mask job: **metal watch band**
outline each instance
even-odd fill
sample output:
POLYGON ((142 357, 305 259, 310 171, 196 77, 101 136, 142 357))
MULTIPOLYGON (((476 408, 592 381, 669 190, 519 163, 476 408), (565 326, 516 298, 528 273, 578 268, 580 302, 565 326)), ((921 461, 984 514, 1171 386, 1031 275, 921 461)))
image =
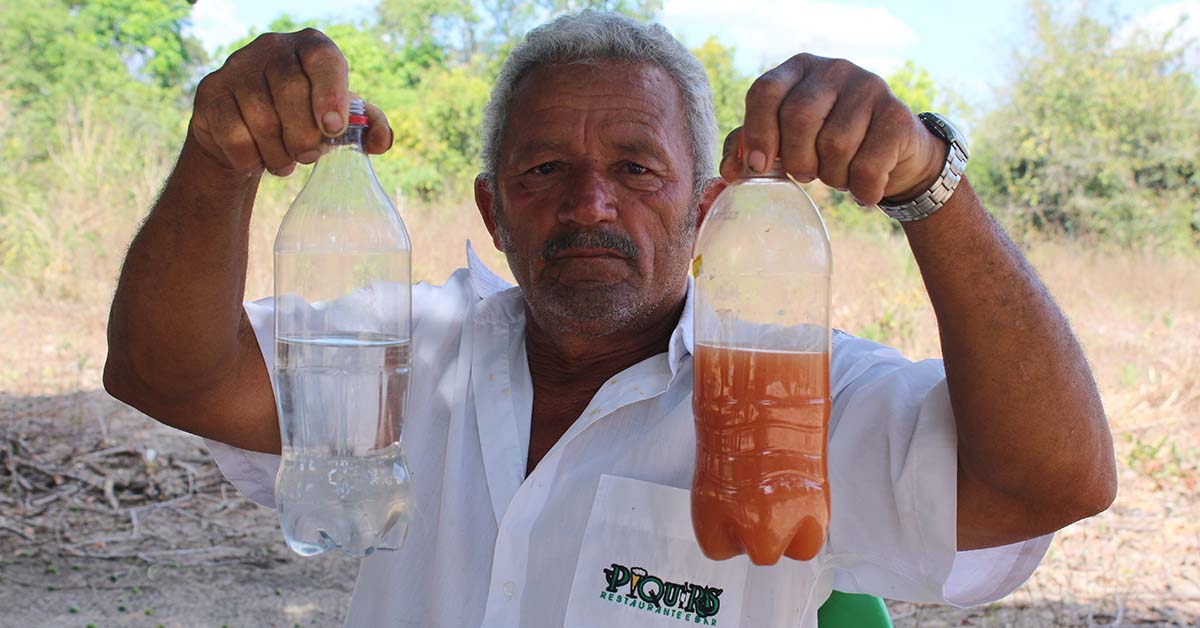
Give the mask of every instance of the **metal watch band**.
POLYGON ((966 166, 967 156, 958 143, 949 141, 949 151, 941 173, 928 190, 911 201, 897 205, 879 204, 879 208, 890 217, 902 222, 911 222, 925 219, 943 206, 949 199, 958 185, 966 166))

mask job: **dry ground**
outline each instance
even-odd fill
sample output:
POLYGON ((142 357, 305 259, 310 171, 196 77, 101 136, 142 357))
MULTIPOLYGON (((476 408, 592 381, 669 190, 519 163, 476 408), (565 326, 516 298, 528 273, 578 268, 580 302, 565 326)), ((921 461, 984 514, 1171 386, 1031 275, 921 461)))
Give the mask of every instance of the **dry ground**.
MULTIPOLYGON (((196 438, 161 425, 108 398, 100 388, 107 300, 120 251, 97 262, 102 268, 90 287, 77 287, 76 297, 16 300, 0 309, 0 626, 337 626, 344 615, 355 572, 354 564, 338 557, 300 558, 285 550, 274 513, 248 503, 223 481, 196 438)), ((1073 322, 1098 376, 1116 439, 1122 488, 1110 511, 1060 532, 1040 570, 1021 590, 1000 603, 971 611, 891 603, 897 625, 904 626, 1200 626, 1200 291, 1195 260, 1096 251, 1076 244, 1040 243, 1028 247, 1029 255, 1073 322)), ((938 354, 932 316, 903 241, 879 235, 835 234, 835 325, 891 343, 915 358, 938 354)), ((433 216, 430 211, 412 210, 404 215, 418 247, 414 274, 437 281, 462 262, 461 238, 467 233, 498 271, 504 268, 469 209, 433 216)), ((256 218, 248 297, 269 291, 269 247, 277 210, 256 218)))

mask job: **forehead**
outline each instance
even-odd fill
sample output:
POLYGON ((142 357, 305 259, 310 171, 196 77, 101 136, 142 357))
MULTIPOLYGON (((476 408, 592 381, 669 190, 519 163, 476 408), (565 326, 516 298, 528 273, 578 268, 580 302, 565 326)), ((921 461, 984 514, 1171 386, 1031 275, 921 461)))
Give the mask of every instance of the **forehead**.
POLYGON ((522 78, 515 87, 509 108, 502 149, 514 147, 513 139, 548 134, 578 133, 587 125, 603 132, 645 133, 666 144, 686 143, 687 130, 684 102, 678 86, 669 74, 656 64, 613 61, 591 63, 549 64, 537 67, 522 78))

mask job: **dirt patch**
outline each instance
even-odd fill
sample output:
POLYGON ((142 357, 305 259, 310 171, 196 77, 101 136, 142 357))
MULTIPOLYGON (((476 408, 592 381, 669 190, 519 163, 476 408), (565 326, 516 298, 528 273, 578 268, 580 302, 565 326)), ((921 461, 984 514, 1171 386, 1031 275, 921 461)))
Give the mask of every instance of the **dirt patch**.
POLYGON ((5 609, 0 626, 338 626, 343 622, 358 562, 337 556, 299 557, 285 548, 275 513, 246 500, 223 479, 197 437, 160 425, 98 391, 46 397, 0 396, 0 492, 0 608, 5 609))
MULTIPOLYGON (((298 557, 285 548, 275 513, 245 500, 221 476, 196 437, 168 428, 113 400, 99 390, 107 303, 100 296, 85 306, 46 297, 0 311, 0 626, 340 626, 353 588, 356 564, 339 556, 298 557)), ((1196 261, 1116 254, 1102 258, 1075 245, 1050 243, 1031 248, 1029 255, 1071 320, 1095 370, 1116 440, 1120 487, 1118 499, 1108 512, 1060 531, 1041 567, 1025 586, 997 604, 969 610, 889 602, 896 626, 1200 626, 1200 304, 1200 292, 1179 288, 1194 285, 1196 261)), ((915 358, 938 354, 936 331, 920 279, 902 239, 836 235, 835 325, 890 344, 915 358)), ((441 282, 462 260, 461 234, 472 233, 479 252, 504 273, 473 215, 457 210, 448 216, 412 212, 406 215, 415 241, 426 242, 418 276, 441 282)), ((261 263, 251 277, 265 276, 261 263)))

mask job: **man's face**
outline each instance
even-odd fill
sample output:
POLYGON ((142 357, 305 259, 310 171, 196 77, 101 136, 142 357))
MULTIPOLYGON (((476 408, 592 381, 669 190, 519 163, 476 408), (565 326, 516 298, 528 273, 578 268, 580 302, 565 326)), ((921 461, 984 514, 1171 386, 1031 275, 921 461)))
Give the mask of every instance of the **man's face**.
POLYGON ((673 79, 657 65, 614 63, 541 66, 522 79, 516 88, 500 149, 496 184, 489 208, 486 196, 480 205, 498 248, 503 251, 537 324, 581 334, 603 335, 644 327, 669 312, 683 295, 695 231, 692 162, 683 100, 673 79))

